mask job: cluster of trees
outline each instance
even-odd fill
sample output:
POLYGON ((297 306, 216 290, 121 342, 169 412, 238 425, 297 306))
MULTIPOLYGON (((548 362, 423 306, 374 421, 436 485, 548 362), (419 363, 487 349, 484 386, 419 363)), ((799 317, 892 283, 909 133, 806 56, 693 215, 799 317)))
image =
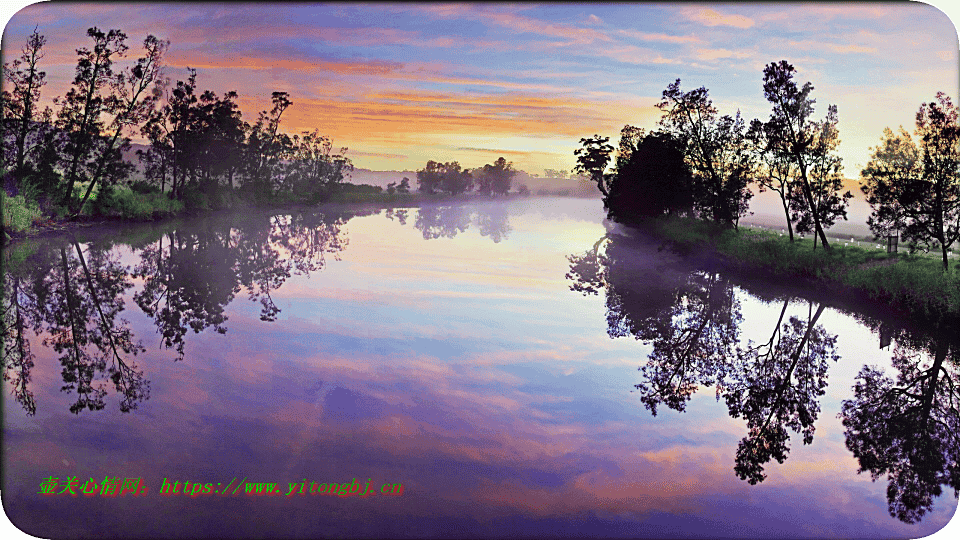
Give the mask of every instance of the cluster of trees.
POLYGON ((431 194, 443 193, 455 195, 473 191, 486 195, 506 195, 510 190, 513 178, 517 173, 512 164, 501 157, 493 163, 471 170, 462 169, 458 162, 441 163, 429 160, 424 169, 417 171, 418 190, 422 193, 431 194))
MULTIPOLYGON (((641 382, 635 386, 642 403, 655 416, 661 406, 682 412, 700 387, 714 387, 732 418, 743 418, 748 432, 738 445, 733 468, 739 478, 754 485, 765 480, 765 466, 774 460, 782 464, 789 455, 791 432, 801 436, 803 444, 812 444, 822 399, 828 384, 828 366, 838 361, 836 338, 819 323, 826 306, 809 304, 802 313, 790 315, 791 299, 769 291, 757 291, 763 301, 783 301, 778 320, 770 320, 769 334, 758 342, 741 339, 742 310, 733 287, 744 287, 717 273, 682 267, 652 256, 656 246, 634 238, 607 234, 584 253, 568 256, 570 288, 585 295, 605 295, 609 337, 632 337, 650 344, 652 352, 640 368, 641 382)), ((862 320, 883 336, 885 326, 896 343, 892 360, 895 378, 882 368, 865 365, 856 377, 850 398, 843 401, 840 415, 847 447, 858 461, 861 472, 869 472, 875 480, 887 474, 889 514, 907 523, 919 522, 946 486, 960 491, 960 349, 955 326, 944 320, 925 325, 923 331, 889 328, 886 323, 866 317, 862 320)))
POLYGON ((212 201, 235 192, 258 201, 282 198, 316 201, 328 195, 352 167, 344 148, 335 153, 330 139, 312 131, 290 136, 280 130, 281 116, 293 104, 287 92, 273 92, 271 110, 261 112, 253 124, 243 121, 236 91, 219 96, 210 90, 199 91, 195 70, 188 69, 188 79, 171 84, 163 75, 163 58, 170 44, 151 35, 144 40, 141 54, 130 66, 117 70, 116 64, 128 55, 127 37, 122 31, 92 28, 87 31, 91 46, 79 48, 75 76, 67 95, 54 99, 54 107, 40 108, 41 91, 47 80, 41 67, 46 39, 35 31, 21 50, 21 56, 4 66, 5 88, 2 101, 4 179, 7 192, 25 192, 48 208, 59 205, 75 216, 94 193, 108 194, 115 185, 132 184, 134 165, 122 159, 130 147, 130 137, 139 135, 149 141, 149 148, 138 151, 144 178, 134 184, 138 189, 161 191, 178 200, 198 199, 212 201))
POLYGON ((937 250, 941 252, 944 271, 948 270, 948 253, 952 245, 960 239, 960 127, 957 106, 942 92, 937 94, 936 101, 922 104, 916 115, 916 134, 919 146, 901 125, 899 134, 886 127, 880 145, 872 149, 871 159, 862 172, 862 190, 874 210, 867 223, 877 236, 900 234, 912 249, 937 250))
MULTIPOLYGON (((797 84, 794 67, 785 60, 766 65, 763 74, 763 93, 772 107, 768 120, 754 119, 748 125, 739 115, 720 115, 706 88, 683 92, 679 80, 667 86, 657 106, 663 113, 657 130, 649 133, 630 125, 623 127, 619 148, 615 149, 606 137, 583 138, 575 154, 579 160, 576 171, 590 176, 600 190, 611 218, 626 222, 667 214, 689 214, 735 228, 748 209, 752 184, 779 194, 791 242, 795 233, 814 233, 814 250, 819 240, 825 249, 831 249, 824 231, 845 217, 851 192, 843 192, 842 160, 837 153, 839 138, 837 106, 829 104, 825 118, 814 120, 813 84, 797 84)), ((941 92, 935 101, 923 104, 917 114, 916 143, 901 126, 899 134, 887 129, 869 164, 861 173, 861 188, 874 210, 868 224, 877 237, 900 233, 912 249, 941 250, 944 271, 948 270, 948 251, 960 238, 960 124, 957 107, 941 92)))

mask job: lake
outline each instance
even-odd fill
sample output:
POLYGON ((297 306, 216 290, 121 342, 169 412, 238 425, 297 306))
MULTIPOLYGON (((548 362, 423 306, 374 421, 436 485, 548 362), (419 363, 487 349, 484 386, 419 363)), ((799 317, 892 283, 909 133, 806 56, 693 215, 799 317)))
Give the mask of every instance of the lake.
POLYGON ((814 537, 919 538, 941 529, 956 511, 960 447, 960 349, 949 329, 917 328, 875 307, 836 305, 828 294, 727 274, 708 261, 684 259, 650 238, 606 223, 601 201, 567 198, 515 198, 386 210, 342 206, 271 212, 248 211, 23 242, 4 252, 5 357, 3 499, 8 517, 21 529, 38 537, 542 537, 814 537))

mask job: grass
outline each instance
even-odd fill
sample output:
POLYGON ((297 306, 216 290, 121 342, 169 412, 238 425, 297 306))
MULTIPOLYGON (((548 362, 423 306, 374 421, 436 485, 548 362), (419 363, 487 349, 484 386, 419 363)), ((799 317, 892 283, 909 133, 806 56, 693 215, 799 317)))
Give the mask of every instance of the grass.
POLYGON ((742 228, 738 230, 719 228, 712 223, 686 218, 672 218, 651 222, 648 227, 656 234, 672 241, 684 252, 716 252, 725 263, 744 270, 758 271, 782 278, 798 279, 834 289, 851 291, 876 301, 889 304, 908 313, 925 319, 960 318, 960 270, 953 260, 949 272, 943 272, 941 259, 922 254, 890 253, 880 250, 847 245, 835 240, 829 251, 820 246, 815 250, 810 239, 799 239, 792 243, 778 233, 763 230, 742 228))
POLYGON ((84 206, 84 213, 89 213, 106 217, 115 217, 130 220, 150 220, 183 212, 185 203, 171 199, 165 194, 159 192, 141 193, 133 190, 127 186, 112 186, 108 189, 102 189, 84 206))

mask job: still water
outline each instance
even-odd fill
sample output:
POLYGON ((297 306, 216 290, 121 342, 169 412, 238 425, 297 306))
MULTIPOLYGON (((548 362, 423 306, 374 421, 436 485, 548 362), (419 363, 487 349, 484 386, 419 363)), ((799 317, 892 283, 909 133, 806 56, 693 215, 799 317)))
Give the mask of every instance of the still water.
POLYGON ((685 260, 649 238, 605 225, 600 201, 543 198, 442 205, 384 211, 341 206, 280 213, 245 212, 25 243, 4 252, 5 361, 3 502, 11 521, 31 535, 50 537, 348 537, 579 536, 614 537, 922 537, 944 527, 957 508, 960 348, 935 327, 917 329, 876 309, 836 305, 829 296, 723 274, 709 264, 685 260), (333 483, 357 485, 365 497, 318 494, 333 483), (276 483, 279 496, 244 495, 248 483, 276 483), (132 479, 122 497, 113 494, 113 479, 132 479))

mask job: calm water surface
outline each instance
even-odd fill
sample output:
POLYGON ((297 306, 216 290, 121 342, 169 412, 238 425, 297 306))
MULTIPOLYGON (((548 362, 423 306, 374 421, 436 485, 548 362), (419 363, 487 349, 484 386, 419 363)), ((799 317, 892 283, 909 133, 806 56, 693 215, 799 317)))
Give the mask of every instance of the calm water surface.
POLYGON ((38 537, 447 537, 451 536, 748 537, 920 538, 945 526, 958 505, 958 348, 941 330, 908 328, 883 314, 840 309, 829 300, 721 274, 707 265, 689 264, 651 240, 605 228, 600 201, 551 198, 434 206, 377 212, 340 207, 279 214, 246 213, 36 242, 6 251, 5 266, 6 347, 3 476, 3 505, 14 524, 38 537), (104 478, 142 478, 147 494, 112 498, 40 494, 43 479, 100 481, 104 478), (310 485, 353 482, 376 491, 366 498, 309 494, 310 485), (241 481, 278 483, 283 495, 258 497, 215 493, 241 481), (160 496, 163 480, 210 484, 211 494, 160 496), (402 484, 402 496, 382 495, 383 484, 402 484), (287 496, 291 484, 307 481, 307 494, 287 496))

